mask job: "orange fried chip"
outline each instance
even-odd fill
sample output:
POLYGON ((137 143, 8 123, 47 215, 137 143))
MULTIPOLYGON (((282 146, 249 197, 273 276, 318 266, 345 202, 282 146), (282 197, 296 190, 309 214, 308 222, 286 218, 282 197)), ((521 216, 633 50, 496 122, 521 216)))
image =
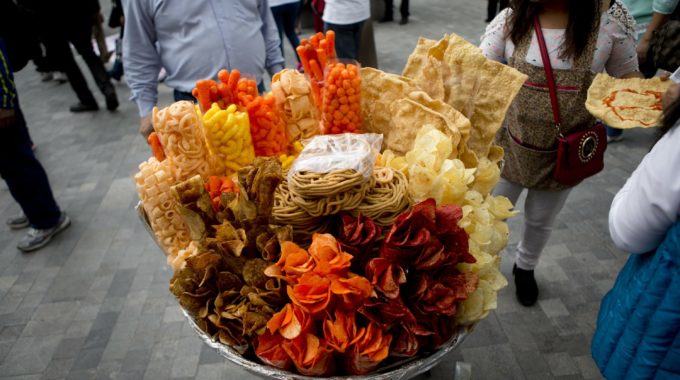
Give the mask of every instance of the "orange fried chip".
POLYGON ((355 374, 365 374, 374 370, 379 364, 383 360, 388 356, 390 346, 392 339, 392 335, 385 335, 382 329, 376 324, 371 322, 366 329, 364 334, 355 344, 348 354, 345 362, 348 372, 355 374))
POLYGON ((264 272, 266 276, 281 278, 291 284, 296 283, 298 278, 303 274, 312 270, 315 266, 313 259, 306 251, 290 241, 285 241, 281 243, 281 254, 277 263, 266 268, 264 272))
POLYGON ((265 334, 259 336, 255 341, 256 342, 255 353, 258 358, 264 362, 275 367, 283 369, 289 369, 292 365, 292 361, 285 350, 283 348, 283 344, 285 340, 280 334, 271 334, 268 332, 263 333, 265 334))
POLYGON ((338 296, 338 302, 337 306, 349 310, 355 310, 362 306, 366 300, 370 297, 373 291, 373 288, 369 280, 361 276, 350 274, 351 278, 333 278, 330 289, 333 294, 338 296))
POLYGON ((322 376, 330 374, 333 369, 333 350, 329 347, 325 341, 321 340, 313 334, 304 334, 293 340, 285 341, 282 346, 285 351, 291 357, 296 368, 301 374, 309 376, 322 376))
POLYGON ((287 339, 296 339, 300 334, 308 329, 310 324, 310 318, 309 314, 297 305, 293 304, 287 304, 281 311, 273 315, 267 324, 267 328, 272 335, 278 331, 280 335, 287 339))
POLYGON ((335 319, 334 321, 329 318, 324 321, 323 328, 324 336, 329 346, 331 347, 340 353, 344 353, 347 348, 352 345, 363 336, 365 328, 357 329, 355 318, 356 317, 355 313, 347 313, 337 310, 335 312, 335 319))
POLYGON ((328 274, 340 274, 350 267, 353 256, 342 251, 336 239, 331 234, 321 234, 315 233, 308 251, 314 260, 316 264, 315 272, 323 275, 328 274))
POLYGON ((310 314, 314 315, 325 310, 328 307, 331 300, 331 293, 330 289, 331 281, 329 278, 321 276, 313 272, 306 272, 298 280, 297 284, 287 287, 287 293, 292 302, 299 306, 310 314))

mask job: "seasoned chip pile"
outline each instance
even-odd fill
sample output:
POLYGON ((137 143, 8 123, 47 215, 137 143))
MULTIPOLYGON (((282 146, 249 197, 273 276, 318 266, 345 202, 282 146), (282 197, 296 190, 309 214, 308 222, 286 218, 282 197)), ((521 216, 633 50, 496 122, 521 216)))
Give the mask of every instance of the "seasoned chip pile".
POLYGON ((461 330, 487 316, 496 307, 497 292, 508 283, 500 272, 500 251, 506 246, 509 232, 505 220, 515 214, 508 199, 490 195, 500 177, 501 148, 493 145, 491 140, 525 77, 511 68, 486 60, 479 50, 457 36, 446 36, 441 41, 420 40, 401 77, 366 67, 351 75, 334 58, 334 33, 316 35, 301 44, 307 75, 289 69, 275 75, 272 94, 258 96, 252 80, 242 77, 238 71, 220 71, 217 79, 198 80, 195 90, 203 115, 187 101, 154 112, 156 132, 149 140, 155 157, 141 164, 135 179, 145 214, 174 271, 169 290, 204 333, 218 343, 231 346, 248 360, 310 376, 361 375, 403 364, 404 358, 418 358, 450 344, 461 330), (337 132, 357 130, 359 121, 363 132, 319 135, 326 127, 337 132), (325 82, 322 67, 335 73, 335 81, 325 82))

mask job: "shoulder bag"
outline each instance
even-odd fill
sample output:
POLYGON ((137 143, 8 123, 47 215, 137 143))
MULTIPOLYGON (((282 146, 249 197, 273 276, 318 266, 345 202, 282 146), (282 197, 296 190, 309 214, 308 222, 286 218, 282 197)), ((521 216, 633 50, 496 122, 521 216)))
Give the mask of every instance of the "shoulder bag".
POLYGON ((548 85, 558 145, 556 166, 553 175, 554 180, 565 185, 574 185, 587 178, 596 174, 604 168, 604 153, 607 147, 605 126, 599 122, 584 130, 563 135, 560 128, 560 112, 556 88, 549 56, 538 18, 534 19, 534 27, 538 42, 548 85))

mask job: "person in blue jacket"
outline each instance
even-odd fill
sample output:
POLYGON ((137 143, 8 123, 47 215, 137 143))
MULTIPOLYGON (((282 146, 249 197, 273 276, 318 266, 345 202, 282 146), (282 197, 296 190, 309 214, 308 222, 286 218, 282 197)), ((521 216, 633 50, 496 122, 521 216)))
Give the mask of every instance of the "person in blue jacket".
POLYGON ((592 344, 592 355, 603 376, 608 379, 680 379, 680 148, 680 84, 675 84, 664 94, 664 134, 642 161, 613 201, 609 216, 610 235, 619 248, 632 254, 616 280, 613 288, 603 299, 592 344))

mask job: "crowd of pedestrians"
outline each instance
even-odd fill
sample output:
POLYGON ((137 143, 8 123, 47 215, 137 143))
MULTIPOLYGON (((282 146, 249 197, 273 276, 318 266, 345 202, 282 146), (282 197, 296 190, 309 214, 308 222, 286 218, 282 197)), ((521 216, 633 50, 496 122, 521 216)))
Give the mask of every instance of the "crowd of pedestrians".
MULTIPOLYGON (((12 76, 32 59, 43 81, 69 82, 78 100, 69 110, 74 113, 98 111, 99 105, 73 56, 72 45, 87 66, 109 112, 120 106, 112 81, 125 78, 139 110, 140 132, 145 137, 152 133, 151 113, 158 100, 158 86, 161 79, 173 90, 174 100, 193 100, 191 92, 197 79, 213 77, 223 67, 254 75, 260 91, 265 91, 265 77, 284 69, 284 38, 294 50, 300 44, 298 29, 302 10, 312 10, 315 30, 334 30, 338 57, 358 60, 364 26, 371 18, 370 0, 209 0, 203 1, 113 0, 107 26, 119 29, 115 52, 110 52, 104 39, 101 8, 98 0, 74 0, 74 7, 32 0, 0 0, 0 172, 23 213, 6 221, 11 229, 30 228, 17 247, 24 252, 39 249, 71 224, 54 199, 46 173, 35 155, 12 76), (98 55, 93 47, 93 38, 98 41, 98 55), (116 58, 107 71, 111 53, 116 58)), ((603 303, 593 344, 593 356, 607 378, 646 378, 649 373, 680 377, 680 334, 680 287, 680 263, 680 154, 679 146, 680 85, 674 85, 664 96, 662 136, 616 196, 610 210, 609 225, 613 242, 632 256, 603 303), (645 304, 638 294, 651 290, 659 296, 645 304), (655 326, 626 332, 632 322, 647 326, 656 317, 655 326)), ((586 93, 596 73, 605 72, 617 78, 646 78, 677 70, 680 59, 680 12, 677 0, 510 0, 488 0, 487 27, 479 45, 486 56, 523 72, 533 84, 546 81, 546 66, 552 67, 561 109, 560 132, 566 134, 596 123, 585 107, 586 93), (541 54, 543 40, 548 55, 541 54)), ((554 108, 544 88, 524 85, 511 106, 496 141, 506 152, 501 181, 493 193, 506 196, 515 204, 522 192, 527 194, 522 211, 524 222, 512 271, 518 303, 532 307, 540 296, 535 271, 559 215, 575 185, 554 180, 555 158, 554 108)), ((394 21, 394 1, 385 0, 385 12, 379 22, 394 21)), ((409 22, 409 0, 400 1, 401 25, 409 22)), ((608 129, 608 143, 621 141, 621 130, 608 129)))

